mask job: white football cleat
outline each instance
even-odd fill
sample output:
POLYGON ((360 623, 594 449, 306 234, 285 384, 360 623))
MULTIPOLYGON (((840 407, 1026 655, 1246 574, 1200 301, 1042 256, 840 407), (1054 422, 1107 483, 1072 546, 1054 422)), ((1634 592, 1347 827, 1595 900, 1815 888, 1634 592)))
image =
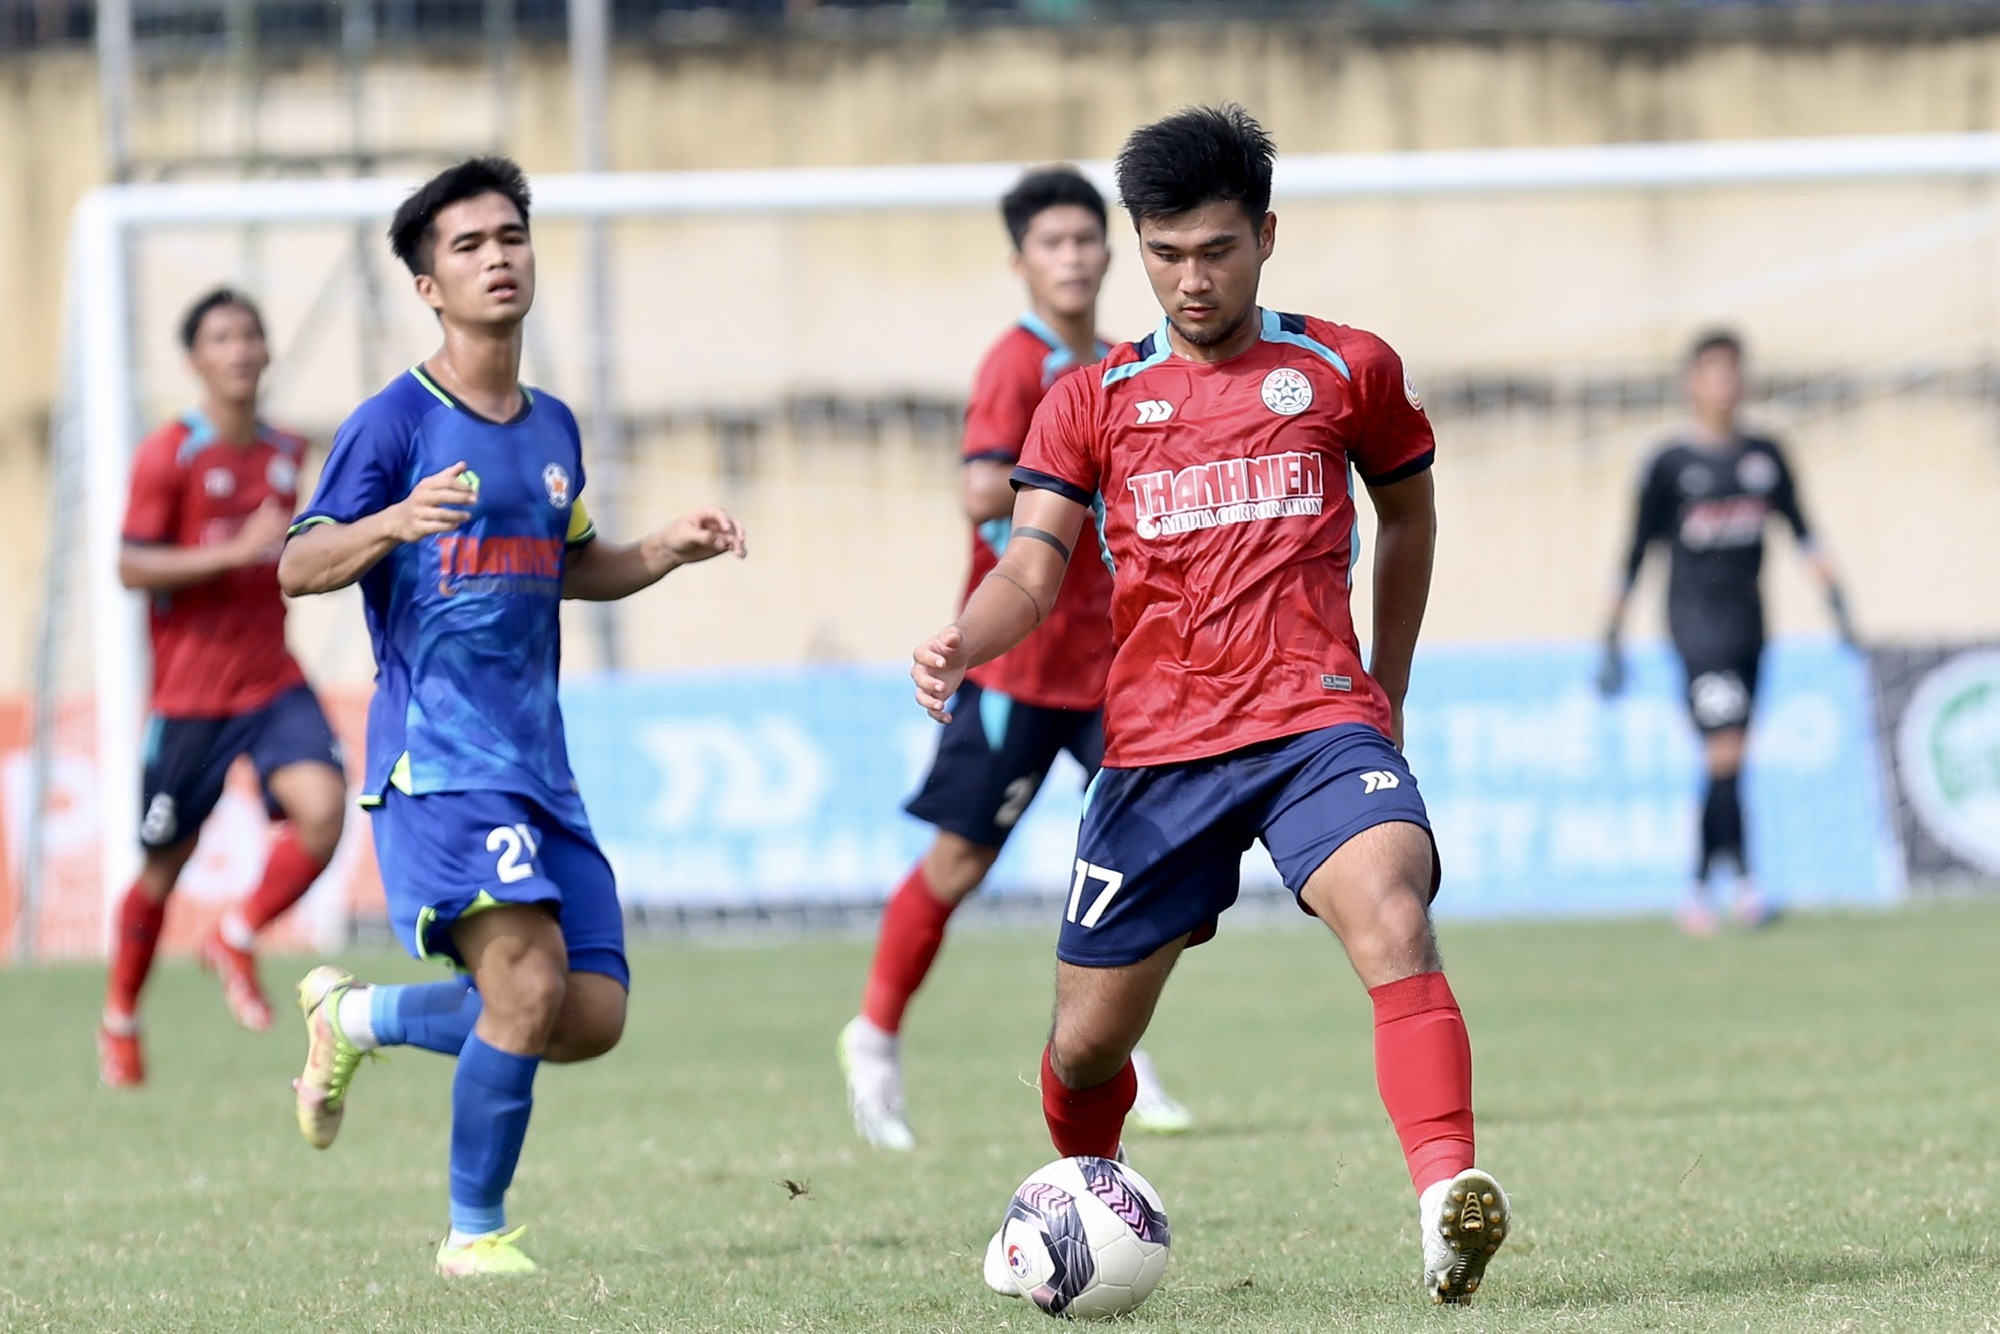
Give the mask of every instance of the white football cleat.
POLYGON ((843 1027, 836 1045, 856 1131, 865 1142, 879 1149, 905 1152, 915 1147, 915 1137, 905 1117, 897 1036, 884 1033, 859 1015, 843 1027))
POLYGON ((1007 1297, 1020 1298, 1024 1295, 1015 1282, 1003 1250, 1004 1227, 994 1233, 986 1249, 983 1263, 982 1276, 985 1283, 992 1291, 1007 1297))
POLYGON ((1135 1129, 1154 1134, 1175 1134, 1184 1132, 1193 1126, 1194 1118, 1191 1112, 1167 1093, 1150 1058, 1143 1051, 1135 1050, 1131 1057, 1137 1084, 1136 1097, 1128 1118, 1135 1129))
POLYGON ((1488 1173, 1469 1168, 1447 1181, 1437 1182, 1424 1191, 1420 1200, 1420 1226, 1422 1238, 1425 1290, 1435 1304, 1466 1304, 1480 1285, 1484 1270, 1511 1228, 1511 1210, 1506 1194, 1488 1173))

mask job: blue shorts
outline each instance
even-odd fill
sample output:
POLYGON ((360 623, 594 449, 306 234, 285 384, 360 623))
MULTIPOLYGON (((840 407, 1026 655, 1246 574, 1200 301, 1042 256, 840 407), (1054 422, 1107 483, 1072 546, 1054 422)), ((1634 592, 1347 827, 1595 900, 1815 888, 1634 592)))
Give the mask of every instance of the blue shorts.
MULTIPOLYGON (((1117 967, 1139 962, 1184 935, 1195 945, 1213 937, 1220 915, 1238 898, 1241 860, 1253 841, 1261 839, 1294 896, 1332 853, 1363 830, 1382 823, 1407 822, 1431 830, 1420 792, 1402 756, 1382 733, 1365 724, 1347 724, 1252 745, 1220 756, 1158 767, 1103 770, 1090 789, 1079 835, 1077 859, 1056 953, 1063 962, 1090 967, 1117 967)), ((1439 875, 1434 852, 1431 893, 1435 895, 1439 875)))
POLYGON ((301 684, 251 712, 216 718, 150 717, 144 739, 140 841, 148 849, 163 849, 196 835, 221 798, 229 767, 239 755, 249 755, 263 786, 267 812, 275 819, 284 814, 269 790, 269 778, 279 769, 300 762, 322 763, 342 772, 341 749, 313 692, 301 684))
POLYGON ((418 959, 443 959, 463 965, 450 936, 450 927, 461 918, 495 904, 549 904, 555 909, 567 946, 569 971, 601 973, 629 988, 630 976, 624 948, 624 918, 611 868, 588 830, 569 827, 525 795, 486 791, 409 796, 392 788, 371 812, 374 840, 391 922, 406 948, 418 959))
POLYGON ((967 681, 951 701, 952 721, 944 727, 933 766, 920 791, 904 807, 909 814, 982 847, 1000 848, 1037 793, 1057 756, 1066 749, 1091 776, 1101 766, 1104 744, 1101 712, 1047 708, 1022 703, 967 681))

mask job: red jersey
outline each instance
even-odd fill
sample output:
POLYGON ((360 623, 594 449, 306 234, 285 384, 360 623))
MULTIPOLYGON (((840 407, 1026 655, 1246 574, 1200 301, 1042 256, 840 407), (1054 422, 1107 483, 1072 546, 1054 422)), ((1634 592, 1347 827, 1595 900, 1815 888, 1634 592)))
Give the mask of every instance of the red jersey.
POLYGON ((1432 429, 1394 351, 1372 334, 1314 319, 1263 311, 1261 341, 1227 362, 1201 364, 1172 355, 1166 325, 1138 344, 1120 345, 1099 367, 1058 384, 1036 415, 1015 479, 1087 504, 1102 495, 1104 536, 1116 568, 1112 626, 1116 647, 1106 700, 1107 765, 1129 769, 1220 755, 1255 743, 1345 723, 1390 727, 1388 698, 1363 669, 1349 602, 1356 537, 1348 467, 1373 486, 1401 480, 1429 468, 1435 452, 1432 429))
MULTIPOLYGON (((1051 616, 1018 647, 967 674, 976 684, 1037 707, 1090 711, 1102 706, 1112 654, 1110 619, 1112 579, 1103 562, 1094 523, 1087 518, 1051 616)), ((979 368, 967 414, 963 452, 965 462, 984 460, 1018 463, 1035 411, 1050 387, 1079 366, 1066 344, 1038 318, 1027 314, 991 347, 979 368)), ((1010 521, 1004 518, 973 526, 967 598, 993 568, 1010 535, 1010 521)))
MULTIPOLYGON (((224 717, 255 710, 305 680, 285 644, 286 607, 277 582, 275 555, 271 562, 234 570, 208 581, 150 598, 150 626, 153 655, 152 713, 166 717, 224 717)), ((136 451, 122 540, 135 545, 207 546, 227 541, 265 500, 276 500, 290 513, 296 509, 298 467, 305 445, 301 438, 260 424, 254 444, 241 446, 219 441, 204 415, 193 411, 149 434, 136 451)))

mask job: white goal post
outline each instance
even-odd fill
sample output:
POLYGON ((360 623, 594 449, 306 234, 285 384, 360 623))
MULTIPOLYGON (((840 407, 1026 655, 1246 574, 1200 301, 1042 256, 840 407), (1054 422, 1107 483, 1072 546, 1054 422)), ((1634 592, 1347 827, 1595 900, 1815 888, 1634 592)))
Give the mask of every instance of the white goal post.
MULTIPOLYGON (((413 182, 401 178, 126 185, 97 189, 80 203, 72 223, 62 363, 64 380, 55 444, 82 487, 77 506, 54 506, 47 560, 66 571, 88 598, 101 816, 101 871, 107 904, 136 868, 139 746, 147 662, 138 598, 114 582, 129 459, 142 433, 133 359, 131 243, 142 232, 188 226, 372 223, 385 221, 413 182), (66 516, 81 507, 86 532, 75 534, 66 516)), ((1989 178, 2000 173, 2000 132, 1922 136, 1861 137, 1283 157, 1274 192, 1285 200, 1354 200, 1515 194, 1540 191, 1664 191, 1719 186, 1989 178)), ((990 209, 1020 174, 1019 163, 545 176, 534 180, 536 218, 617 219, 672 216, 990 209)), ((31 770, 24 922, 32 925, 40 831, 49 781, 49 746, 37 744, 31 770)), ((51 656, 74 598, 45 598, 36 691, 59 689, 51 656)), ((1083 168, 1111 193, 1111 164, 1092 161, 1083 168)), ((34 700, 37 735, 54 724, 45 698, 34 700)))

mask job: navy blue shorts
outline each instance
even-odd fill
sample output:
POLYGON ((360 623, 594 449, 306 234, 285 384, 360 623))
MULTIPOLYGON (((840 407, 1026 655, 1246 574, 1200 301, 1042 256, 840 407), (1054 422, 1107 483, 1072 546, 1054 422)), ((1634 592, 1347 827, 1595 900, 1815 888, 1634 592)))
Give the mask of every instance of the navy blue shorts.
POLYGON ((933 766, 920 791, 904 807, 909 814, 982 847, 1000 848, 1039 790, 1057 756, 1066 749, 1090 775, 1096 774, 1102 762, 1104 743, 1101 711, 1062 710, 1025 704, 967 681, 949 703, 952 721, 944 727, 933 766))
MULTIPOLYGON (((1334 851, 1367 828, 1396 821, 1431 828, 1417 785, 1402 756, 1384 735, 1366 724, 1348 724, 1264 742, 1211 758, 1154 767, 1102 770, 1086 798, 1074 874, 1056 951, 1060 960, 1080 966, 1111 967, 1137 963, 1183 935, 1197 944, 1213 936, 1219 917, 1239 896, 1241 860, 1253 841, 1261 839, 1294 896, 1334 851)), ((1437 892, 1437 866, 1434 852, 1431 893, 1437 892)))
POLYGON ((143 745, 141 844, 150 849, 163 849, 195 835, 219 802, 230 765, 240 755, 248 754, 264 787, 267 810, 274 819, 283 816, 269 789, 269 778, 277 770, 299 762, 323 763, 341 772, 343 765, 340 747, 312 690, 302 684, 254 711, 220 718, 149 718, 143 745))
POLYGON ((413 957, 463 963, 451 939, 450 927, 460 919, 497 904, 549 904, 555 909, 567 946, 569 971, 601 973, 629 988, 623 915, 612 870, 588 829, 572 829, 529 798, 517 794, 486 791, 409 796, 392 788, 371 811, 375 846, 391 923, 413 957))

